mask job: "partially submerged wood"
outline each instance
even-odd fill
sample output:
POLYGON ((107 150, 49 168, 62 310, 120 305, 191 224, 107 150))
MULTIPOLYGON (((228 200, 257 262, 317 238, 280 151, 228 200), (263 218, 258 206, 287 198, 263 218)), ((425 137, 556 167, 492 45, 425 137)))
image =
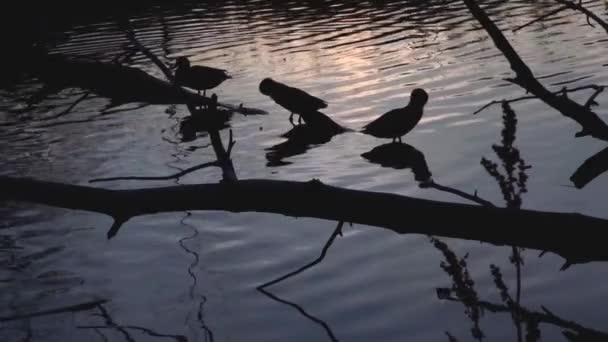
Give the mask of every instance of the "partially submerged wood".
MULTIPOLYGON (((210 104, 210 98, 199 95, 189 90, 177 87, 166 81, 153 76, 138 68, 123 65, 116 63, 109 63, 91 60, 69 58, 61 55, 47 55, 36 66, 35 74, 47 87, 51 92, 66 88, 80 88, 92 92, 96 95, 110 99, 112 106, 116 106, 129 103, 139 102, 151 104, 189 104, 197 106, 201 106, 210 104)), ((226 104, 218 104, 228 110, 245 115, 255 115, 268 114, 262 110, 226 104)))
POLYGON ((232 212, 260 212, 281 214, 294 217, 308 217, 363 224, 385 228, 401 234, 414 233, 481 241, 498 245, 517 246, 556 253, 567 259, 570 264, 593 261, 608 261, 608 250, 605 246, 602 230, 608 228, 608 220, 571 213, 557 213, 528 210, 520 210, 433 201, 386 193, 352 190, 326 185, 316 180, 308 182, 262 180, 236 180, 214 184, 205 184, 129 190, 113 190, 10 177, 0 177, 0 200, 13 200, 31 202, 58 207, 96 212, 112 216, 120 224, 135 216, 165 212, 193 210, 218 210, 232 212))
POLYGON ((75 87, 89 90, 100 96, 108 98, 117 105, 134 102, 143 102, 153 104, 177 104, 194 103, 198 105, 204 105, 208 103, 209 99, 189 91, 173 87, 170 83, 150 75, 140 69, 119 64, 77 59, 72 59, 59 55, 49 55, 38 67, 37 77, 47 84, 58 89, 75 87))

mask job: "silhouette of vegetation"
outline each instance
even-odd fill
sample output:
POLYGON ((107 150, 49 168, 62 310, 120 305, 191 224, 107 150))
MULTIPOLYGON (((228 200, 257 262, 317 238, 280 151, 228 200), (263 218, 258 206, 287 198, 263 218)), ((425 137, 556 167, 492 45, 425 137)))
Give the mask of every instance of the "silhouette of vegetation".
MULTIPOLYGON (((468 255, 460 258, 452 251, 446 243, 435 238, 431 238, 431 243, 444 255, 445 261, 441 261, 441 268, 451 277, 453 284, 448 288, 442 287, 437 289, 438 299, 458 302, 464 305, 466 314, 473 324, 471 332, 474 339, 479 340, 484 338, 480 322, 482 316, 486 313, 507 313, 511 316, 518 331, 520 323, 525 324, 526 332, 525 341, 539 341, 541 337, 540 325, 545 324, 564 329, 562 334, 570 340, 593 341, 607 340, 608 333, 588 328, 578 323, 561 318, 541 305, 542 312, 533 311, 524 307, 510 294, 499 267, 490 264, 490 270, 496 287, 503 303, 499 304, 480 299, 478 294, 474 287, 474 282, 469 273, 466 260, 468 255)), ((447 334, 450 338, 454 338, 451 334, 447 334)))

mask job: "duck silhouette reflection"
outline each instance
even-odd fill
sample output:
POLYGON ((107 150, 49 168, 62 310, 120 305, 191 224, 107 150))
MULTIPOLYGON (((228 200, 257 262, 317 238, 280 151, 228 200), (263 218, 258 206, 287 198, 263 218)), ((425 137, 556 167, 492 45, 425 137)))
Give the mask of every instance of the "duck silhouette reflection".
POLYGON ((268 162, 266 166, 279 166, 291 164, 282 160, 295 155, 303 154, 311 148, 327 143, 336 135, 349 130, 336 123, 323 113, 316 111, 302 113, 307 123, 294 126, 291 130, 280 136, 288 139, 287 140, 271 147, 266 149, 268 152, 266 156, 268 162))
POLYGON ((207 107, 202 107, 198 109, 191 115, 183 119, 180 123, 179 131, 181 135, 182 142, 186 142, 195 140, 198 132, 207 132, 210 130, 220 130, 230 127, 229 123, 234 111, 217 109, 218 99, 217 94, 213 94, 207 107))
POLYGON ((292 87, 276 81, 270 78, 266 78, 259 84, 259 89, 261 93, 268 96, 281 106, 291 112, 290 113, 289 121, 293 124, 293 114, 299 114, 298 123, 302 124, 302 119, 306 120, 306 116, 304 114, 317 111, 327 107, 327 102, 321 99, 311 95, 300 89, 292 87))
POLYGON ((397 169, 411 169, 414 175, 415 180, 423 184, 432 182, 432 176, 423 153, 411 145, 405 143, 395 142, 388 143, 378 146, 369 151, 362 154, 362 157, 373 163, 386 167, 397 169))

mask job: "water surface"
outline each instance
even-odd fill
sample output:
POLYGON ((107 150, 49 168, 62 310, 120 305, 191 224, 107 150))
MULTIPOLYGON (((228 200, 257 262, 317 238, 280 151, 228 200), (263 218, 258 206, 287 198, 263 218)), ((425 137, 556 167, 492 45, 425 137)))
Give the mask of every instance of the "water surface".
MULTIPOLYGON (((324 112, 340 124, 356 130, 388 110, 406 105, 411 89, 422 86, 430 95, 423 120, 404 140, 423 153, 436 182, 477 195, 500 206, 506 205, 496 182, 479 163, 483 157, 500 163, 491 147, 501 140, 502 110, 496 105, 475 116, 471 113, 489 101, 525 95, 521 89, 503 80, 512 75, 508 64, 460 1, 382 1, 356 2, 335 0, 322 2, 234 1, 147 6, 127 12, 139 40, 165 61, 187 55, 193 63, 228 69, 233 77, 214 90, 222 102, 266 110, 270 115, 232 117, 231 124, 237 143, 232 155, 239 179, 258 178, 306 181, 315 178, 332 185, 451 202, 468 202, 452 194, 419 187, 410 169, 396 170, 368 162, 360 155, 386 142, 354 132, 337 135, 328 142, 284 159, 276 166, 267 159, 267 149, 286 140, 280 136, 291 128, 287 112, 257 90, 265 76, 304 89, 330 103, 324 112)), ((254 213, 199 212, 160 214, 131 219, 112 241, 104 237, 111 220, 97 214, 12 203, 2 209, 0 317, 35 312, 101 299, 110 300, 100 308, 0 323, 0 337, 6 341, 158 340, 185 337, 189 341, 309 341, 330 340, 324 327, 292 308, 257 291, 255 287, 315 259, 337 222, 254 213)), ((438 299, 435 288, 452 286, 452 279, 439 267, 445 256, 423 235, 400 235, 372 227, 347 224, 323 263, 270 289, 276 296, 300 305, 306 312, 325 322, 339 341, 447 341, 446 331, 463 341, 471 339, 471 322, 462 304, 438 299)), ((177 106, 173 116, 167 105, 154 105, 107 115, 98 115, 108 100, 93 97, 78 104, 69 114, 53 118, 79 97, 79 90, 65 90, 51 96, 30 110, 24 110, 24 100, 42 86, 36 79, 19 77, 1 91, 1 121, 0 169, 3 174, 85 185, 92 178, 126 175, 159 176, 215 159, 206 136, 179 144, 178 122, 188 114, 185 106, 177 106)), ((608 178, 601 176, 581 190, 573 188, 568 179, 583 161, 606 146, 593 138, 574 138, 579 125, 537 100, 513 103, 518 120, 516 144, 529 168, 523 208, 562 212, 577 212, 607 219, 604 191, 608 178)), ((605 55, 608 41, 605 30, 588 26, 584 16, 567 10, 515 33, 509 31, 556 8, 554 1, 491 1, 483 4, 534 72, 549 89, 608 83, 605 55)), ((550 253, 538 259, 538 251, 523 251, 521 304, 541 313, 541 304, 563 318, 593 329, 608 331, 604 315, 607 295, 602 263, 584 264, 559 272, 564 260, 550 253)), ((44 42, 52 52, 108 61, 123 51, 127 39, 117 25, 122 18, 110 12, 72 23, 44 42)), ((516 267, 508 260, 512 249, 468 241, 444 239, 459 258, 468 253, 468 270, 481 299, 502 303, 489 264, 498 265, 512 294, 516 287, 516 267)), ((485 312, 479 324, 488 341, 516 341, 517 330, 509 314, 485 312)), ((207 168, 175 181, 120 181, 96 185, 118 189, 219 181, 222 172, 207 168)), ((130 63, 160 78, 163 74, 140 53, 130 63)), ((565 340, 559 327, 541 324, 543 340, 565 340)), ((608 20, 605 1, 587 1, 586 7, 608 20)), ((599 95, 597 113, 605 113, 606 99, 599 95)), ((584 102, 590 92, 572 93, 573 98, 584 102)))

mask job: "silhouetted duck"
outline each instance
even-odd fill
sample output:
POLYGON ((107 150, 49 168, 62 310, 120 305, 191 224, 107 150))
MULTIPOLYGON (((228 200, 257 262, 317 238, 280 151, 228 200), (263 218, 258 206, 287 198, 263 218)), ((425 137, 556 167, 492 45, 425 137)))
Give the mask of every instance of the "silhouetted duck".
POLYGON ((327 103, 323 100, 313 96, 300 89, 294 88, 273 80, 270 78, 266 78, 259 84, 259 89, 261 93, 270 97, 278 104, 292 113, 289 118, 290 121, 293 125, 293 116, 295 112, 300 115, 298 123, 302 123, 302 113, 313 112, 327 107, 327 103))
POLYGON ((409 104, 402 108, 394 109, 384 114, 364 127, 362 132, 379 138, 392 138, 393 142, 397 141, 401 142, 401 137, 411 131, 419 122, 423 114, 423 108, 428 100, 428 94, 423 89, 417 88, 412 91, 409 104))
POLYGON ((215 88, 227 79, 232 78, 227 74, 226 70, 203 66, 191 66, 188 58, 181 56, 176 61, 176 65, 175 80, 179 85, 198 90, 199 96, 202 89, 204 97, 206 90, 215 88))

